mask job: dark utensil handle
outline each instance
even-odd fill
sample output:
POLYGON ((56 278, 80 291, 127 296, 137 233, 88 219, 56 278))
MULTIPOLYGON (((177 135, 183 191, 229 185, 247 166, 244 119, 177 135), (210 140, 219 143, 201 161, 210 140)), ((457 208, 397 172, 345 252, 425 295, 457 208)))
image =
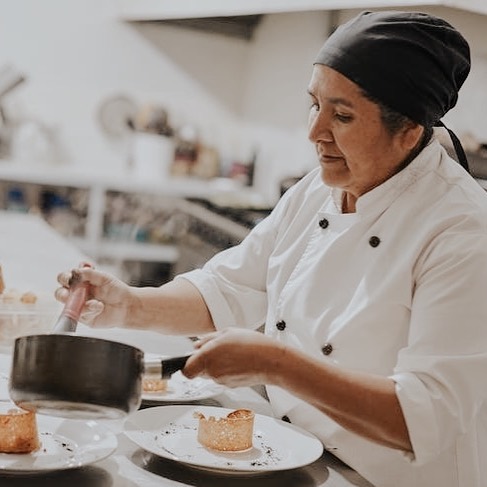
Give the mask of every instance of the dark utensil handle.
POLYGON ((161 371, 161 375, 163 379, 168 379, 174 373, 184 368, 187 361, 191 356, 191 354, 188 355, 170 358, 161 360, 161 365, 162 369, 161 371))

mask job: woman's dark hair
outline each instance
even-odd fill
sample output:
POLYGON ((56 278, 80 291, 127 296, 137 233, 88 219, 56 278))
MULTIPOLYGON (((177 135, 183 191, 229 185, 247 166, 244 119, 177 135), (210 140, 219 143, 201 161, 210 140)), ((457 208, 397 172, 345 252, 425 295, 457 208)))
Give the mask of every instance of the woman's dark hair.
MULTIPOLYGON (((412 122, 410 118, 392 109, 379 100, 378 100, 365 91, 363 89, 362 93, 364 97, 378 105, 380 112, 382 122, 391 135, 395 134, 401 129, 412 122)), ((418 153, 428 144, 433 134, 433 126, 425 126, 422 138, 418 147, 415 152, 418 153)))

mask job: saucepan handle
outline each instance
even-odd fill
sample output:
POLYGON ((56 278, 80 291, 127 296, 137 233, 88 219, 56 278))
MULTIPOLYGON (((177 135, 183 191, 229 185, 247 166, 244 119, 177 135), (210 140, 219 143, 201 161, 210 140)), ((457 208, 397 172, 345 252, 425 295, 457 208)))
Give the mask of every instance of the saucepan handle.
POLYGON ((161 362, 161 375, 163 379, 168 379, 174 373, 184 368, 187 361, 191 356, 191 354, 188 355, 175 357, 160 360, 161 362))

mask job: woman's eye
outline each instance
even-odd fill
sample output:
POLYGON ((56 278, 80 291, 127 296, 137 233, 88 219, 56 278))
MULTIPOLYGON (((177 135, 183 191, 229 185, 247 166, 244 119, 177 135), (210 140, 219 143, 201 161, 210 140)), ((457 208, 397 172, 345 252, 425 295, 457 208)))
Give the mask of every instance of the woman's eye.
POLYGON ((319 106, 317 102, 312 102, 310 105, 310 110, 317 111, 319 110, 319 106))
POLYGON ((354 118, 350 115, 346 114, 336 113, 335 116, 336 119, 343 123, 348 123, 352 121, 353 119, 354 118))

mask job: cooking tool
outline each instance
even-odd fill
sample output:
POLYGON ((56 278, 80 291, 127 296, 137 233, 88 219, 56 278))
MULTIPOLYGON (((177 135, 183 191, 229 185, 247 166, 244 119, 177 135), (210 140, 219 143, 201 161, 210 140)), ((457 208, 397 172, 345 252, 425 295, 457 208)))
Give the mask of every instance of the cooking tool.
MULTIPOLYGON (((15 340, 9 386, 10 397, 19 406, 25 409, 48 415, 77 419, 89 419, 98 418, 115 419, 123 417, 137 410, 141 404, 142 376, 144 372, 144 351, 130 345, 98 338, 74 334, 81 310, 86 299, 87 291, 85 283, 74 282, 70 289, 70 294, 52 334, 22 336, 15 340)), ((164 359, 160 361, 161 374, 164 379, 183 367, 189 356, 164 359)))
POLYGON ((70 285, 70 295, 53 329, 53 333, 63 333, 76 331, 77 324, 84 304, 87 298, 89 287, 87 283, 80 282, 79 275, 75 274, 72 279, 70 285))

